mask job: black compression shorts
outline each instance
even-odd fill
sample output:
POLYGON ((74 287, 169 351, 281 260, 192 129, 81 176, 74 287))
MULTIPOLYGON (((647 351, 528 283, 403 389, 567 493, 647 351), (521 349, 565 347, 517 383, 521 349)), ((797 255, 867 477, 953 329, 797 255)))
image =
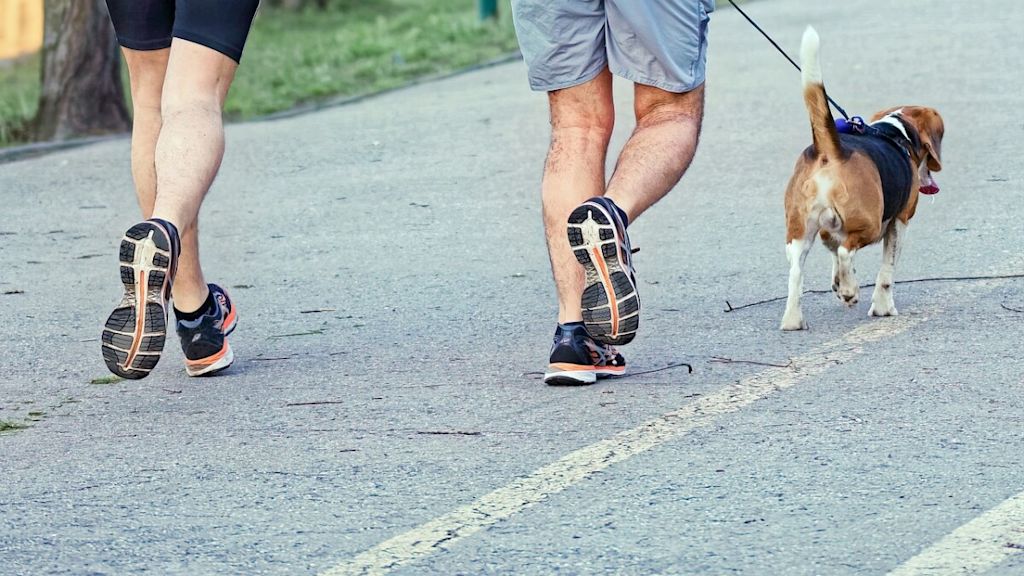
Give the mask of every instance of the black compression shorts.
POLYGON ((260 0, 106 0, 108 8, 120 45, 128 49, 141 50, 155 50, 169 47, 173 37, 191 41, 220 52, 236 61, 240 61, 245 42, 260 0))

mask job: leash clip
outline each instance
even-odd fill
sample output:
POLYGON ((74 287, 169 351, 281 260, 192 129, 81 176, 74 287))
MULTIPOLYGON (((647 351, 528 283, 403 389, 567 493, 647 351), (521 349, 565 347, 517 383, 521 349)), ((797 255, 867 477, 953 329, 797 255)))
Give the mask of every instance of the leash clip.
POLYGON ((836 119, 835 122, 837 131, 841 134, 851 134, 862 135, 866 133, 867 126, 862 117, 858 116, 854 116, 848 120, 844 119, 836 119))

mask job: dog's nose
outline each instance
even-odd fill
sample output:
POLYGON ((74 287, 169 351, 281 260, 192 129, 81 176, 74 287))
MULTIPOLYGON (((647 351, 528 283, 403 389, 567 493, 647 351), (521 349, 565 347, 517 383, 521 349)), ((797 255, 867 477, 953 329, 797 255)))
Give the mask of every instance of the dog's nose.
POLYGON ((843 300, 848 303, 855 303, 857 296, 856 294, 845 294, 843 295, 842 296, 843 300))

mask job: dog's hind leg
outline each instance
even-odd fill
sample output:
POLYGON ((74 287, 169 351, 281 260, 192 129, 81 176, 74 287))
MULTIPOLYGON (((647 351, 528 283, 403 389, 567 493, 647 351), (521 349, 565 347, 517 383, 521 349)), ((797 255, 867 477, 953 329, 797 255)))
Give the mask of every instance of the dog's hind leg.
POLYGON ((854 260, 857 250, 848 240, 844 245, 839 246, 836 252, 836 262, 838 270, 839 288, 837 294, 841 302, 845 303, 848 307, 852 307, 858 303, 859 287, 854 266, 854 260))
POLYGON ((785 331, 807 329, 807 324, 804 320, 801 308, 801 300, 803 289, 803 269, 808 254, 817 234, 816 230, 809 234, 805 234, 803 238, 792 238, 786 246, 786 251, 790 266, 787 304, 780 328, 785 331))
POLYGON ((839 274, 840 266, 837 251, 835 248, 831 250, 832 260, 832 265, 831 288, 836 297, 839 297, 839 288, 840 278, 839 274))
POLYGON ((894 268, 902 247, 902 237, 905 233, 906 224, 896 218, 887 228, 883 241, 883 259, 875 284, 869 316, 896 316, 898 313, 894 303, 893 284, 894 268))

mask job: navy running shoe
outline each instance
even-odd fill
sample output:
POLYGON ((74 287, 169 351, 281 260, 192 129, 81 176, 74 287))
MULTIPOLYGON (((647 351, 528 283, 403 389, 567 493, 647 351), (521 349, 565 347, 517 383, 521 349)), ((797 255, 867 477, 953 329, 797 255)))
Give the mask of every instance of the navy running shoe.
POLYGON ((589 335, 584 325, 576 324, 567 326, 559 325, 556 329, 547 372, 544 376, 544 382, 551 385, 582 385, 595 383, 598 378, 625 375, 626 366, 624 358, 611 346, 598 343, 589 335))
POLYGON ((158 362, 165 343, 168 302, 180 252, 180 242, 175 228, 162 220, 147 220, 132 226, 125 234, 120 246, 120 273, 123 290, 122 300, 108 317, 101 335, 103 357, 109 370, 118 376, 129 379, 139 379, 148 375, 158 362))
POLYGON ((632 250, 626 228, 618 208, 609 198, 595 197, 583 203, 569 215, 567 229, 568 240, 575 256, 585 269, 585 287, 581 300, 583 320, 589 334, 598 342, 615 345, 624 345, 633 340, 639 324, 640 304, 632 261, 632 250))
POLYGON ((213 309, 192 320, 176 320, 176 328, 185 357, 186 371, 189 376, 205 376, 212 375, 229 367, 233 362, 233 353, 226 337, 234 330, 237 322, 237 311, 226 291, 218 285, 210 283, 208 287, 214 303, 213 309))

